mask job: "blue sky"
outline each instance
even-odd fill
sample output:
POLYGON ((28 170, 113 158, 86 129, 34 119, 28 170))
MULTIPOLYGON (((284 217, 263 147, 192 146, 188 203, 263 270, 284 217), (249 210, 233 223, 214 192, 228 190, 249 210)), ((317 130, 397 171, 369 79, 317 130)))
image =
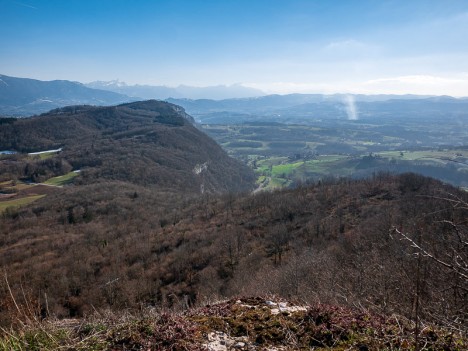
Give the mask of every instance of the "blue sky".
POLYGON ((183 84, 199 86, 240 83, 267 91, 280 93, 301 92, 411 93, 468 96, 468 0, 462 0, 354 0, 152 0, 0 0, 0 74, 46 80, 65 79, 83 82, 118 79, 130 84, 175 85, 183 84))

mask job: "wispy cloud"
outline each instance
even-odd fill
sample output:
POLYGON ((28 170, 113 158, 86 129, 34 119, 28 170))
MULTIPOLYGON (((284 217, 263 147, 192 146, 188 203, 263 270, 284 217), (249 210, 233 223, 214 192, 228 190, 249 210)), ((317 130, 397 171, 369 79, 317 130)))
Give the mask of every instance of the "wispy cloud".
POLYGON ((11 3, 21 6, 37 10, 38 8, 31 5, 15 1, 10 0, 11 3))
POLYGON ((381 47, 373 43, 350 38, 350 39, 330 41, 317 52, 315 53, 317 60, 320 60, 328 62, 332 62, 336 61, 340 62, 348 60, 354 60, 358 59, 363 60, 368 60, 372 58, 376 58, 380 56, 382 49, 381 47))
MULTIPOLYGON (((416 75, 411 75, 379 78, 368 80, 338 80, 327 83, 320 82, 310 83, 281 82, 263 83, 247 83, 243 85, 247 86, 257 88, 269 93, 278 93, 282 94, 293 93, 320 93, 331 94, 335 93, 362 94, 408 94, 431 95, 449 95, 457 97, 468 96, 468 72, 454 76, 416 75)), ((347 106, 352 106, 349 101, 345 101, 347 106)))
POLYGON ((357 40, 353 39, 346 39, 348 40, 333 41, 328 44, 324 47, 324 50, 328 51, 339 50, 360 50, 364 49, 369 48, 369 45, 357 40))
POLYGON ((409 76, 404 76, 387 78, 383 78, 370 80, 364 83, 369 85, 385 83, 396 83, 424 85, 429 84, 437 84, 435 85, 444 84, 453 84, 464 83, 468 80, 464 79, 454 78, 448 78, 429 75, 407 75, 409 76))
POLYGON ((367 92, 377 91, 383 93, 392 93, 406 94, 410 93, 428 95, 441 95, 464 96, 468 96, 468 76, 461 74, 459 75, 447 77, 443 76, 427 75, 412 75, 392 77, 369 80, 362 83, 361 88, 367 92))

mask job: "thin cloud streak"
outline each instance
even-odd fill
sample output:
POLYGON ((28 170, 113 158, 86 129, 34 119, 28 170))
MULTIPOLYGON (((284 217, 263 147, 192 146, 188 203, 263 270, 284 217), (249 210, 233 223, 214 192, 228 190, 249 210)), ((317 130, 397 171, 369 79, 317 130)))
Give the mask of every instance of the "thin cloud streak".
POLYGON ((389 93, 410 93, 468 95, 464 72, 468 72, 468 48, 466 44, 468 33, 468 2, 461 0, 453 0, 450 7, 436 0, 417 2, 398 0, 388 2, 356 1, 351 4, 347 2, 330 2, 325 6, 316 6, 315 2, 299 0, 269 2, 261 0, 240 0, 233 2, 154 1, 122 2, 117 6, 114 0, 80 1, 7 0, 0 5, 0 11, 6 14, 0 26, 0 33, 4 39, 0 48, 0 66, 3 74, 48 80, 63 79, 83 81, 120 79, 130 84, 177 85, 181 84, 201 86, 228 85, 241 81, 271 93, 309 92, 322 93, 389 93), (40 4, 41 16, 24 8, 35 9, 40 4))
POLYGON ((10 0, 11 3, 25 7, 33 9, 38 10, 38 8, 31 5, 26 4, 15 1, 12 1, 10 0))

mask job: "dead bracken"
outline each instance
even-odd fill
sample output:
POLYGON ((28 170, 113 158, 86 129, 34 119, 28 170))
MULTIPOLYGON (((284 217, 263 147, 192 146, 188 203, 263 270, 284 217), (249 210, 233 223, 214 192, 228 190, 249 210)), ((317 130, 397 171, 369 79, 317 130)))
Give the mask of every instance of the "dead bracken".
POLYGON ((422 327, 415 338, 415 325, 407 319, 397 316, 383 316, 364 310, 357 310, 324 304, 308 305, 297 304, 275 297, 251 297, 233 299, 187 310, 183 313, 169 312, 143 311, 138 314, 115 314, 111 312, 98 314, 87 319, 67 321, 42 321, 31 319, 16 331, 3 330, 0 339, 0 350, 170 350, 174 351, 193 350, 227 351, 232 350, 361 350, 414 350, 416 339, 420 350, 444 350, 463 351, 468 347, 467 337, 449 330, 429 325, 422 327))

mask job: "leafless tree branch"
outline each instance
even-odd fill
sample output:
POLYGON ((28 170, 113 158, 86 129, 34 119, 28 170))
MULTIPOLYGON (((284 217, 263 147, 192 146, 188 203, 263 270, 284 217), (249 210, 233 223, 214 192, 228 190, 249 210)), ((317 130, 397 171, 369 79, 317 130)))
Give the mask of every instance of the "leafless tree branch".
POLYGON ((424 249, 423 247, 418 244, 406 234, 396 228, 393 228, 393 232, 399 234, 402 238, 410 243, 412 248, 414 248, 425 257, 427 257, 441 265, 452 270, 454 272, 461 277, 468 280, 468 267, 464 266, 461 262, 457 260, 462 258, 458 255, 455 256, 455 265, 442 260, 438 258, 433 254, 424 249))

